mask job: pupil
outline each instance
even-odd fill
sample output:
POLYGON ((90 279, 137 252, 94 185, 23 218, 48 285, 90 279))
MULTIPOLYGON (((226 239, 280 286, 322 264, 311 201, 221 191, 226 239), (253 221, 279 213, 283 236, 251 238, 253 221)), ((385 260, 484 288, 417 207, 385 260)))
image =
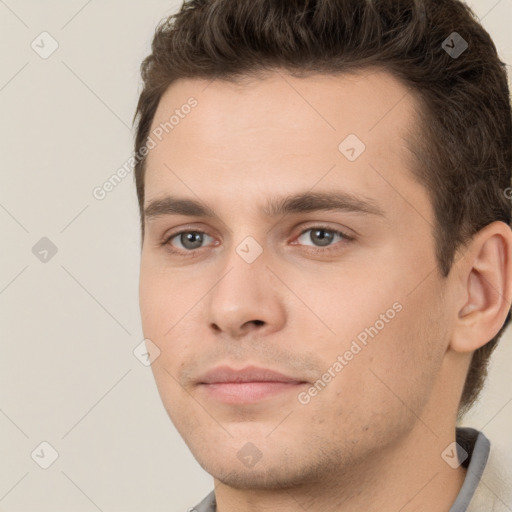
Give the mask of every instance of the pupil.
POLYGON ((313 240, 313 236, 317 237, 318 239, 319 245, 325 246, 329 244, 333 237, 333 234, 323 229, 319 229, 312 231, 311 237, 313 242, 315 242, 315 240, 313 240), (321 235, 323 234, 324 236, 321 235))
POLYGON ((183 234, 182 233, 181 239, 181 243, 182 243, 184 247, 191 248, 196 248, 201 246, 202 238, 201 234, 196 232, 191 232, 183 234), (189 241, 192 245, 192 247, 189 246, 189 241))

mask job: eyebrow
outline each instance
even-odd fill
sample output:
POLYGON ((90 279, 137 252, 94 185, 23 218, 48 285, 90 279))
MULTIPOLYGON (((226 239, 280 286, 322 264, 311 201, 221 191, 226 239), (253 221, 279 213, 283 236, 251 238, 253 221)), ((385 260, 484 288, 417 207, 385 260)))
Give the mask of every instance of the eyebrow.
MULTIPOLYGON (((320 211, 341 211, 386 217, 384 212, 374 200, 346 192, 304 192, 286 196, 270 198, 262 210, 264 215, 271 218, 290 214, 320 211)), ((212 218, 217 218, 215 212, 205 204, 195 200, 173 196, 168 196, 151 201, 145 209, 144 213, 147 220, 162 216, 173 215, 179 215, 212 218)))

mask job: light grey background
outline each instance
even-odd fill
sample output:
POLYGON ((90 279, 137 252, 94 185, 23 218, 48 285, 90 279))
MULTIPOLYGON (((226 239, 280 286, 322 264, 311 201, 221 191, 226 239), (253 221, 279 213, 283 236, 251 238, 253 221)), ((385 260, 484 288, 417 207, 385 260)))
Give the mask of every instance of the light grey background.
MULTIPOLYGON (((144 366, 132 352, 143 340, 138 305, 139 229, 137 203, 132 172, 102 200, 93 198, 93 191, 125 164, 132 150, 131 122, 140 88, 139 65, 148 50, 157 21, 178 9, 179 1, 73 0, 0 0, 0 66, 1 151, 0 226, 1 230, 0 303, 1 320, 0 399, 0 511, 186 511, 212 489, 213 479, 199 467, 170 421, 162 405, 149 367, 144 366), (31 250, 45 236, 57 247, 57 253, 43 262, 31 250), (59 456, 47 470, 40 467, 52 452, 42 442, 51 444, 59 456), (58 49, 45 60, 39 54, 51 50, 51 38, 39 35, 45 30, 58 44, 58 49)), ((463 423, 483 430, 488 437, 511 452, 512 443, 506 436, 512 425, 512 388, 510 384, 512 348, 510 331, 493 357, 488 383, 479 403, 463 423)), ((503 61, 512 63, 512 0, 476 0, 469 2, 495 40, 503 61)))

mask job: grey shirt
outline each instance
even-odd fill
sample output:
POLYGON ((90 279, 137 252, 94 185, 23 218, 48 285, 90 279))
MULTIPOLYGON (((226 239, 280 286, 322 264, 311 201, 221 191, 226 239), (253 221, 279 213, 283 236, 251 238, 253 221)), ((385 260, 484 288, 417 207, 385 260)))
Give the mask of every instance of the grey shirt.
MULTIPOLYGON (((455 501, 450 509, 450 512, 465 512, 479 484, 489 456, 490 448, 490 442, 484 434, 472 428, 466 427, 456 427, 456 442, 467 452, 468 456, 462 465, 467 468, 466 476, 460 491, 455 501)), ((201 501, 201 502, 187 512, 216 512, 216 503, 214 490, 201 501)))

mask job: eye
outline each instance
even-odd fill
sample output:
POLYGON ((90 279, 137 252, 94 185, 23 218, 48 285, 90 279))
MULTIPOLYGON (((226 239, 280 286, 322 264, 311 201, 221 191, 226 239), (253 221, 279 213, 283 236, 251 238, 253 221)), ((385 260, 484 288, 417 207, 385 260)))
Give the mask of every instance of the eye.
POLYGON ((164 245, 169 244, 174 247, 176 247, 176 245, 171 242, 175 239, 177 244, 177 248, 183 251, 187 251, 189 252, 201 248, 205 238, 209 238, 210 240, 214 239, 202 231, 183 231, 172 235, 164 241, 164 245))
POLYGON ((309 241, 313 242, 313 247, 318 248, 331 246, 333 241, 337 238, 341 241, 348 241, 353 240, 353 238, 338 230, 331 229, 324 226, 315 226, 305 230, 296 238, 302 244, 309 245, 305 242, 309 241))
MULTIPOLYGON (((344 242, 348 242, 355 239, 339 230, 332 229, 325 226, 314 226, 303 231, 296 239, 299 243, 291 243, 294 245, 302 245, 311 247, 308 251, 319 253, 324 253, 337 248, 331 248, 337 241, 344 242), (306 242, 312 242, 311 246, 306 242)), ((205 242, 211 243, 214 239, 203 231, 195 230, 185 230, 171 235, 161 242, 161 246, 166 246, 168 250, 172 253, 185 256, 193 256, 197 254, 199 249, 203 248, 205 242)), ((214 246, 220 243, 215 241, 214 246)))

